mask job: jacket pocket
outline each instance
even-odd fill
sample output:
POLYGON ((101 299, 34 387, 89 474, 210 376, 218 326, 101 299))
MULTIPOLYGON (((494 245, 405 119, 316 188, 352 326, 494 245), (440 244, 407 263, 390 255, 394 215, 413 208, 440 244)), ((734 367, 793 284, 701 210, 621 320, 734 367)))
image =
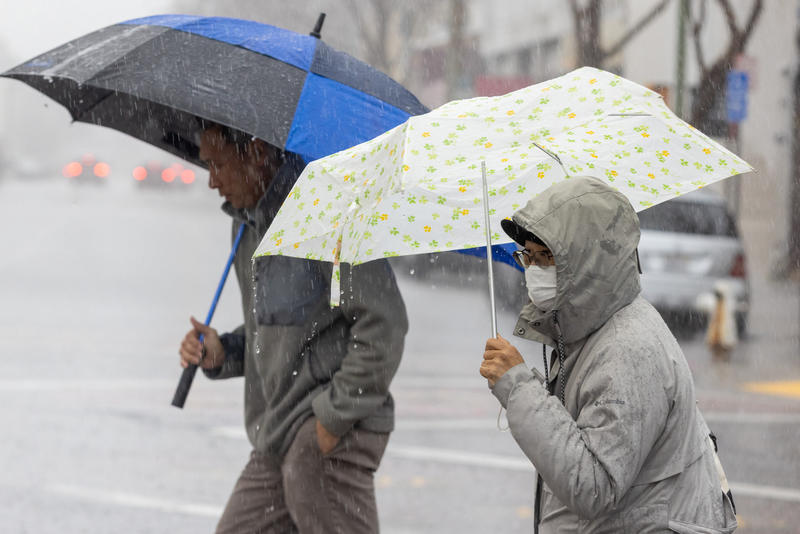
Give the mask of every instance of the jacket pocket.
POLYGON ((328 283, 316 262, 302 259, 280 256, 256 259, 254 270, 256 285, 255 311, 258 324, 265 326, 302 326, 326 303, 326 296, 329 292, 328 283))
POLYGON ((729 534, 735 531, 738 525, 732 504, 727 494, 721 494, 722 509, 725 527, 712 527, 676 520, 669 520, 669 527, 671 531, 681 534, 729 534))
POLYGON ((735 523, 731 526, 727 526, 721 529, 712 528, 675 521, 670 520, 669 523, 669 529, 673 532, 680 534, 728 534, 733 532, 737 526, 735 523))
POLYGON ((720 528, 704 526, 676 520, 670 520, 669 523, 670 530, 680 534, 728 534, 734 532, 738 525, 737 519, 733 509, 733 506, 727 494, 721 493, 724 520, 725 526, 720 528))
POLYGON ((319 385, 329 382, 334 374, 341 368, 342 362, 346 354, 349 340, 349 330, 338 323, 333 325, 312 343, 305 351, 312 377, 319 385))

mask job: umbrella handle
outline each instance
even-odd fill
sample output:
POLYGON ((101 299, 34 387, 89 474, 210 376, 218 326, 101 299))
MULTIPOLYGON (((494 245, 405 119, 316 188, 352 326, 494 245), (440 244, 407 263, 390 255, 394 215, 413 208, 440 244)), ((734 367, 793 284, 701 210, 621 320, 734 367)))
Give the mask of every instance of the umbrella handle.
POLYGON ((497 325, 496 308, 494 287, 493 264, 493 257, 491 247, 491 236, 490 221, 488 203, 488 189, 486 173, 486 164, 484 159, 481 164, 483 191, 483 204, 485 220, 486 247, 486 251, 488 274, 488 279, 491 314, 491 323, 492 337, 497 338, 497 325))
MULTIPOLYGON (((245 223, 242 223, 239 228, 224 270, 206 318, 204 324, 209 325, 213 316, 236 254, 240 244, 245 227, 245 223)), ((197 370, 197 365, 191 364, 183 370, 171 404, 178 408, 183 408, 197 370)), ((198 338, 202 345, 203 339, 203 335, 201 334, 198 338)))

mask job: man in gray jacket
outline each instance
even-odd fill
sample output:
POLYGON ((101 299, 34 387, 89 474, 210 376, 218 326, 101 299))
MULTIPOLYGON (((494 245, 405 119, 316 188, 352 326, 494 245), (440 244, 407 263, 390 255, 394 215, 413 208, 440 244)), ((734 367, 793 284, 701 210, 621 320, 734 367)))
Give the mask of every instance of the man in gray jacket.
POLYGON ((282 153, 258 139, 243 138, 227 128, 213 126, 202 136, 200 157, 209 164, 209 185, 227 199, 222 208, 233 218, 234 235, 243 221, 246 227, 234 264, 241 292, 245 323, 233 332, 219 336, 216 331, 191 318, 193 327, 186 335, 180 347, 181 365, 200 364, 210 379, 244 376, 245 425, 253 451, 234 489, 217 528, 217 533, 369 533, 379 531, 373 479, 393 427, 393 401, 388 388, 400 361, 407 324, 405 308, 392 272, 385 261, 370 262, 352 269, 342 264, 341 307, 329 307, 331 264, 279 256, 263 258, 251 263, 252 254, 304 166, 300 158, 282 153), (203 345, 197 339, 203 333, 203 345))
POLYGON ((640 296, 637 250, 640 232, 637 216, 625 196, 596 178, 573 177, 548 188, 502 224, 504 230, 525 249, 516 256, 524 268, 531 302, 523 308, 514 334, 555 347, 543 381, 525 365, 517 349, 502 337, 488 339, 480 371, 507 412, 511 434, 539 472, 535 508, 538 533, 642 533, 646 532, 727 533, 737 528, 729 494, 724 494, 708 429, 696 406, 693 382, 684 354, 655 309, 640 296))

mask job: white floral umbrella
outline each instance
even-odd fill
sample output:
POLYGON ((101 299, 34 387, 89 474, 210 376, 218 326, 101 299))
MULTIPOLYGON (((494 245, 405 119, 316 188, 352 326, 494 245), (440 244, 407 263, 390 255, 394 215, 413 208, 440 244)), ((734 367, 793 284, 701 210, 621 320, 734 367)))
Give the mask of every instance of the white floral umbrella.
POLYGON ((357 264, 379 258, 487 246, 480 164, 486 162, 489 199, 488 207, 492 244, 510 243, 511 239, 499 232, 501 221, 552 184, 576 175, 591 175, 607 181, 627 196, 638 211, 733 175, 753 170, 750 165, 673 114, 657 93, 614 74, 586 66, 555 79, 497 97, 484 97, 450 102, 426 114, 409 118, 405 123, 369 141, 310 163, 298 180, 253 256, 282 255, 333 262, 332 304, 338 302, 338 262, 357 264))

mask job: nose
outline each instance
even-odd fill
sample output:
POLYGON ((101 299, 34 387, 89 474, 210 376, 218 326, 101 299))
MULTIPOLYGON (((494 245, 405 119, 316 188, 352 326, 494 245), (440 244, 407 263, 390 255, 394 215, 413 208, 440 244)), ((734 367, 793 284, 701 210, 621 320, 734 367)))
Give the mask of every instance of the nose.
POLYGON ((213 189, 217 189, 221 186, 216 172, 212 166, 209 170, 209 175, 208 184, 209 188, 213 189))

